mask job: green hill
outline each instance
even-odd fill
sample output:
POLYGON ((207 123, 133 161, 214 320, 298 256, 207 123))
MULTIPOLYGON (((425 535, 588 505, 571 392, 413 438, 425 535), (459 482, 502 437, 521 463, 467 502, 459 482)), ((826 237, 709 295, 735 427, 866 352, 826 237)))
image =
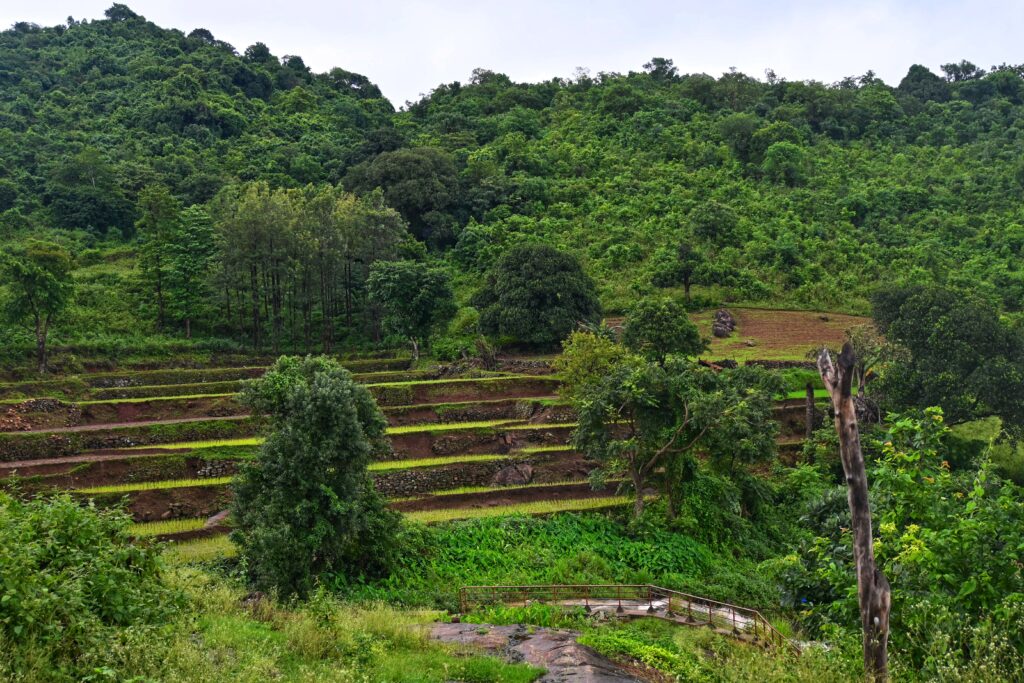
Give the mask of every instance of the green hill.
MULTIPOLYGON (((659 284, 676 284, 667 276, 683 243, 696 262, 693 277, 696 306, 727 302, 862 313, 877 282, 937 282, 978 292, 1004 310, 1018 311, 1024 299, 1021 132, 1024 110, 1022 67, 1004 66, 986 72, 966 63, 945 65, 943 78, 916 64, 895 88, 868 74, 831 83, 789 81, 770 72, 764 81, 734 71, 723 75, 685 74, 668 60, 654 59, 639 71, 516 84, 500 73, 476 69, 467 83, 442 84, 421 100, 397 112, 367 78, 339 69, 314 75, 298 56, 275 57, 259 42, 239 52, 201 28, 187 33, 158 27, 118 4, 101 20, 43 28, 22 22, 0 35, 0 231, 6 239, 45 235, 63 242, 78 256, 79 310, 56 340, 148 334, 158 329, 151 295, 137 269, 135 228, 145 187, 164 185, 181 206, 208 205, 219 227, 226 205, 244 195, 242 184, 262 180, 272 189, 332 184, 347 190, 397 209, 410 233, 428 246, 428 254, 405 248, 384 257, 413 256, 442 262, 453 276, 457 297, 464 305, 484 270, 513 244, 532 239, 573 251, 597 283, 604 308, 614 313, 659 284)), ((366 338, 364 274, 346 274, 344 321, 315 300, 309 312, 278 292, 285 321, 307 316, 307 328, 328 315, 337 339, 366 338)), ((243 322, 223 323, 241 309, 223 282, 229 256, 222 253, 211 282, 208 305, 193 323, 198 335, 246 340, 243 322)), ((303 278, 298 265, 312 260, 298 237, 296 248, 262 269, 285 268, 284 282, 303 278)))

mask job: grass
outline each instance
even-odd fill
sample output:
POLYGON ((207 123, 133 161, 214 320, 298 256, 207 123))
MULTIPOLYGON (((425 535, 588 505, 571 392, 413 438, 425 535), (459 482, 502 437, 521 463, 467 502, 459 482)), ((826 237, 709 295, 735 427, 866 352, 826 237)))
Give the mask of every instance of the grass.
MULTIPOLYGON (((129 663, 121 669, 103 668, 103 680, 198 681, 213 683, 272 681, 283 683, 361 682, 366 683, 444 683, 451 680, 478 683, 530 683, 544 671, 524 664, 511 664, 466 648, 435 642, 429 638, 429 624, 440 616, 438 612, 391 607, 377 602, 357 605, 343 602, 325 592, 319 592, 308 601, 282 603, 269 596, 247 601, 250 591, 245 585, 197 567, 176 566, 166 573, 188 601, 182 616, 170 622, 157 638, 139 638, 125 646, 120 641, 98 643, 96 647, 111 650, 129 663)), ((223 541, 205 541, 172 545, 167 554, 187 563, 223 549, 223 541)))
POLYGON ((200 529, 204 527, 206 520, 202 518, 187 518, 183 519, 164 520, 151 522, 137 523, 131 525, 131 534, 137 537, 147 537, 165 534, 183 533, 200 529))
MULTIPOLYGON (((413 499, 436 496, 440 497, 464 494, 492 492, 499 492, 523 490, 541 487, 558 486, 569 486, 587 483, 587 479, 578 479, 576 480, 565 480, 553 482, 536 482, 527 484, 510 486, 470 486, 447 489, 430 492, 422 495, 409 498, 413 499)), ((608 483, 615 483, 622 480, 613 479, 608 481, 608 483)))
POLYGON ((175 543, 171 545, 164 551, 164 555, 171 564, 186 564, 207 562, 215 560, 233 557, 237 555, 237 548, 230 540, 227 534, 214 536, 175 543))
POLYGON ((521 402, 525 403, 534 402, 549 406, 558 405, 567 405, 568 401, 550 396, 492 398, 461 401, 404 405, 384 406, 380 407, 386 413, 407 411, 417 409, 447 409, 481 405, 486 405, 510 402, 521 402))
POLYGON ((457 464, 495 461, 507 459, 510 455, 490 454, 480 455, 462 455, 428 458, 373 462, 368 467, 369 472, 380 472, 457 464))
MULTIPOLYGON (((558 423, 522 424, 519 420, 502 419, 486 421, 451 423, 389 427, 387 431, 388 435, 398 435, 410 433, 424 433, 482 429, 491 429, 497 427, 503 427, 508 430, 539 430, 557 428, 575 427, 577 423, 558 423)), ((219 447, 257 446, 263 443, 265 437, 241 437, 230 439, 219 439, 191 441, 128 447, 124 450, 196 450, 219 447)))
MULTIPOLYGON (((484 508, 450 509, 404 512, 404 517, 411 521, 426 524, 433 524, 451 521, 518 515, 545 515, 563 512, 582 512, 603 510, 633 504, 632 496, 607 496, 593 498, 541 501, 484 508)), ((236 556, 237 549, 226 534, 176 543, 165 549, 165 556, 174 564, 199 563, 236 556)))
POLYGON ((78 401, 75 404, 80 405, 109 404, 118 403, 142 403, 152 401, 187 400, 193 399, 216 398, 228 397, 237 395, 237 393, 209 393, 207 394, 196 394, 172 396, 142 397, 129 398, 101 399, 78 401))
POLYGON ((544 423, 528 424, 512 425, 507 428, 510 430, 517 430, 521 431, 530 430, 537 430, 563 428, 574 428, 578 426, 578 423, 574 422, 568 422, 566 423, 544 423))
POLYGON ((127 483, 123 484, 101 486, 78 489, 73 492, 81 494, 103 494, 180 488, 210 486, 222 486, 231 482, 232 477, 213 477, 198 479, 182 479, 127 483))
POLYGON ((127 447, 125 451, 140 450, 196 450, 213 448, 230 447, 258 446, 264 442, 264 437, 242 437, 231 439, 217 439, 147 445, 127 447))
MULTIPOLYGON (((802 399, 806 397, 806 390, 798 390, 796 391, 791 391, 786 393, 785 398, 788 399, 802 399)), ((825 399, 829 398, 829 394, 827 390, 822 388, 823 389, 814 389, 814 395, 815 399, 825 399)))
POLYGON ((593 498, 539 501, 517 504, 484 508, 448 509, 405 512, 405 517, 412 521, 429 524, 458 520, 515 515, 540 515, 564 512, 592 511, 632 504, 633 498, 629 496, 609 496, 593 498))
POLYGON ((549 445, 535 446, 517 449, 515 452, 525 454, 533 454, 553 452, 564 452, 574 450, 572 445, 559 445, 549 445))
POLYGON ((493 420, 431 424, 421 424, 390 427, 386 430, 389 435, 395 435, 424 432, 440 432, 458 430, 465 430, 517 425, 524 421, 506 418, 493 420))
POLYGON ((450 378, 430 380, 413 380, 409 381, 366 384, 367 387, 394 387, 428 385, 458 384, 465 383, 479 383, 500 382, 527 379, 527 380, 550 381, 561 381, 556 375, 539 375, 509 374, 488 377, 466 378, 450 378))

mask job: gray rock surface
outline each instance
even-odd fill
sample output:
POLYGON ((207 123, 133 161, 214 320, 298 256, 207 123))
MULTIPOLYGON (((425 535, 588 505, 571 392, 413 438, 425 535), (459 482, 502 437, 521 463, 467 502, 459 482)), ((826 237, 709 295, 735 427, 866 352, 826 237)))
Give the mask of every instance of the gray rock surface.
POLYGON ((505 486, 524 485, 530 483, 533 477, 533 467, 529 464, 523 463, 506 466, 499 470, 494 476, 491 483, 495 486, 505 486))
POLYGON ((719 309, 714 315, 712 326, 712 335, 718 338, 724 338, 729 336, 734 330, 736 326, 736 321, 730 312, 725 309, 719 309))
POLYGON ((489 626, 477 624, 454 623, 450 624, 437 624, 432 627, 431 637, 444 642, 468 645, 502 657, 511 662, 523 662, 546 669, 547 673, 539 679, 539 683, 624 683, 642 680, 591 649, 576 643, 578 633, 568 630, 537 628, 531 633, 523 626, 489 626))

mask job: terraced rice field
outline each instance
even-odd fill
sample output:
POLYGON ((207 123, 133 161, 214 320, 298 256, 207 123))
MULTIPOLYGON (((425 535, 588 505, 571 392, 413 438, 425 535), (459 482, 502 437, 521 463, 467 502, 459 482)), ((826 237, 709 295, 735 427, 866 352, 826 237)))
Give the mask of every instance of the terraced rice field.
POLYGON ((138 537, 149 537, 161 535, 181 533, 202 529, 206 522, 205 519, 197 518, 193 519, 187 518, 185 519, 179 519, 165 520, 153 522, 137 523, 132 525, 131 530, 132 534, 138 537))
MULTIPOLYGON (((253 457, 264 438, 235 398, 237 391, 267 367, 255 361, 245 366, 197 369, 106 372, 43 381, 0 384, 0 417, 6 413, 15 426, 0 435, 0 480, 13 478, 27 491, 61 489, 100 505, 125 505, 137 522, 132 531, 137 537, 184 538, 167 550, 172 561, 191 562, 231 555, 234 550, 226 536, 195 538, 196 534, 222 533, 223 527, 203 529, 209 517, 224 510, 229 501, 229 484, 239 464, 253 457), (18 396, 43 396, 60 400, 26 404, 18 396)), ((408 519, 426 523, 515 514, 550 514, 563 511, 603 510, 632 502, 613 489, 594 492, 586 482, 593 464, 568 444, 575 425, 570 408, 557 396, 558 378, 545 374, 499 373, 441 378, 436 368, 412 369, 406 358, 377 358, 349 363, 358 378, 375 395, 389 421, 388 433, 393 453, 369 465, 376 486, 408 519)), ((801 419, 802 406, 794 406, 794 419, 801 419)), ((741 326, 754 318, 740 317, 741 326)))

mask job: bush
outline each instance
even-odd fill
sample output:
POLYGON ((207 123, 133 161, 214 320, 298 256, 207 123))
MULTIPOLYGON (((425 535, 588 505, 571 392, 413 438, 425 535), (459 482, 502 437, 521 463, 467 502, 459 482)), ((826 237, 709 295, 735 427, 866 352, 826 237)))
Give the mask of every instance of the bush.
POLYGON ((23 502, 0 493, 0 644, 0 678, 4 678, 5 668, 20 672, 29 679, 60 681, 81 681, 97 669, 114 664, 116 643, 130 637, 139 640, 152 636, 175 610, 181 595, 164 584, 156 554, 151 549, 131 544, 130 519, 122 513, 82 507, 67 496, 23 502))
POLYGON ((259 451, 256 464, 244 468, 234 490, 233 517, 239 529, 233 534, 250 579, 260 590, 278 592, 285 597, 307 595, 320 576, 327 574, 374 577, 385 573, 396 550, 394 539, 400 516, 386 508, 383 499, 375 492, 366 465, 387 448, 384 418, 368 390, 354 382, 350 373, 334 360, 323 357, 306 359, 282 357, 265 375, 248 386, 242 398, 256 413, 269 416, 272 430, 259 451))

